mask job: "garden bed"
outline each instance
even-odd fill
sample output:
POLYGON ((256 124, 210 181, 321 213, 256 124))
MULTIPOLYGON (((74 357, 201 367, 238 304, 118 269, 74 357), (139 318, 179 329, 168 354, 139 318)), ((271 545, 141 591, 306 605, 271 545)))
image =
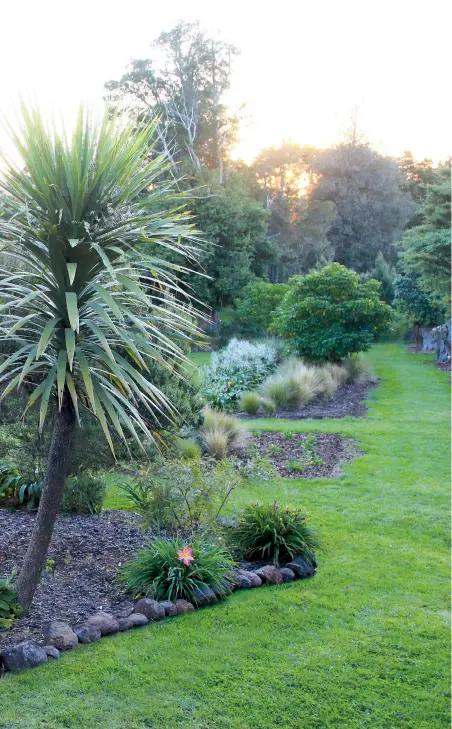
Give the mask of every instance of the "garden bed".
MULTIPOLYGON (((134 605, 130 597, 121 593, 115 581, 115 576, 120 565, 134 552, 144 544, 149 534, 138 528, 138 517, 134 514, 118 511, 106 511, 100 517, 59 515, 48 554, 47 568, 37 589, 29 616, 15 621, 11 629, 0 633, 0 647, 27 639, 41 636, 43 622, 47 619, 59 618, 75 624, 102 608, 118 617, 129 614, 134 605)), ((27 548, 36 515, 25 511, 0 509, 0 577, 10 574, 13 569, 19 569, 27 548)))
MULTIPOLYGON (((260 456, 267 458, 280 475, 287 478, 300 478, 337 477, 340 473, 340 463, 352 459, 361 453, 355 446, 353 441, 335 434, 317 433, 313 434, 268 432, 263 431, 258 434, 253 435, 251 442, 260 456)), ((246 458, 240 460, 246 461, 246 458)))
MULTIPOLYGON (((356 417, 361 417, 365 415, 367 411, 366 405, 364 403, 370 390, 377 386, 378 383, 372 382, 365 383, 355 383, 348 385, 344 385, 338 388, 334 396, 329 400, 316 401, 296 409, 286 410, 278 410, 273 417, 275 418, 299 420, 302 419, 331 419, 342 418, 347 416, 356 417)), ((239 417, 247 419, 263 418, 262 414, 251 416, 240 412, 239 417)))

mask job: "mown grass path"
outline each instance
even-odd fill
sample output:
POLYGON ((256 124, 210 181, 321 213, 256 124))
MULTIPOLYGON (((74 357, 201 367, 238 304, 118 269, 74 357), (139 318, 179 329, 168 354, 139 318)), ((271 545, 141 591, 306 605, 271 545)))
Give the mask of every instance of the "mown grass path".
POLYGON ((252 427, 278 430, 339 432, 356 438, 366 455, 346 465, 340 480, 278 480, 251 488, 241 499, 273 499, 307 507, 321 532, 323 544, 317 577, 285 586, 240 592, 217 606, 105 640, 65 655, 59 662, 19 675, 8 675, 0 684, 0 729, 228 729, 446 729, 450 726, 448 661, 449 649, 449 385, 447 375, 394 345, 380 345, 369 354, 383 383, 371 394, 368 418, 330 421, 258 421, 252 427))

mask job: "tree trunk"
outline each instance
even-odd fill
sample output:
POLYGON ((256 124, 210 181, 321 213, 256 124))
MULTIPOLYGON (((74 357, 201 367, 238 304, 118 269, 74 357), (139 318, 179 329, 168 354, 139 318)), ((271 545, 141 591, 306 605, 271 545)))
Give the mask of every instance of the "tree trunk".
POLYGON ((49 451, 42 495, 35 524, 22 567, 17 583, 17 591, 19 600, 25 614, 29 611, 45 562, 59 508, 64 485, 68 470, 74 438, 76 420, 72 404, 67 392, 64 392, 62 410, 55 414, 51 443, 49 451))

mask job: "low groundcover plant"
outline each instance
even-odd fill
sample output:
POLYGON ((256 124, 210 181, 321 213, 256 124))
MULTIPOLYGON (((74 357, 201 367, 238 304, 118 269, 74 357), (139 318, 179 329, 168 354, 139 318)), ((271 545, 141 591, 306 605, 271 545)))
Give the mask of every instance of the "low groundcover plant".
POLYGON ((224 597, 231 592, 232 577, 231 573, 235 563, 228 551, 220 544, 201 539, 190 539, 184 542, 180 539, 168 540, 157 538, 144 549, 139 551, 123 568, 120 579, 135 596, 144 596, 158 600, 171 600, 184 599, 197 604, 197 594, 206 587, 213 589, 218 597, 224 597))

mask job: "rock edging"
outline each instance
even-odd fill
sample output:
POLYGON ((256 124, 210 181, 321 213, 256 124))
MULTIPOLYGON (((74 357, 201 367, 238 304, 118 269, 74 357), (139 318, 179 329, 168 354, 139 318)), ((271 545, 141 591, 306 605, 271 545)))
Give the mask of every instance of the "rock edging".
MULTIPOLYGON (((63 651, 76 649, 78 645, 90 643, 98 640, 102 637, 140 627, 169 617, 192 612, 196 609, 217 603, 219 597, 212 588, 207 587, 196 592, 196 605, 184 599, 179 599, 174 602, 153 600, 149 598, 141 598, 135 604, 134 609, 129 616, 118 619, 106 612, 99 611, 78 625, 73 627, 61 620, 49 620, 44 624, 42 646, 33 640, 27 640, 4 649, 0 653, 0 670, 16 671, 43 665, 49 661, 58 659, 63 651)), ((297 556, 289 563, 281 568, 268 564, 254 571, 239 569, 233 570, 232 592, 241 589, 250 589, 267 585, 275 585, 311 577, 315 574, 317 564, 310 565, 301 556, 297 556)))

